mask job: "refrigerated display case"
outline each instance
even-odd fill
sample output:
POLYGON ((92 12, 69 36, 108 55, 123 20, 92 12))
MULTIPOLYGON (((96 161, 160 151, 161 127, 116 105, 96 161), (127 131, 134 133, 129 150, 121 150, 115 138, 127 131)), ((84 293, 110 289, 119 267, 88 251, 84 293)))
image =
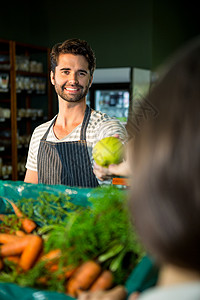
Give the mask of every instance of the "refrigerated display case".
POLYGON ((108 114, 108 115, 112 117, 116 117, 118 119, 123 122, 126 122, 128 117, 129 106, 130 98, 130 94, 128 90, 124 89, 119 89, 115 88, 111 89, 112 88, 106 87, 109 89, 100 89, 100 88, 94 91, 95 105, 95 110, 98 110, 108 114))
POLYGON ((121 121, 122 123, 127 124, 129 118, 137 106, 137 102, 144 98, 150 89, 152 72, 147 69, 128 67, 124 68, 97 68, 94 73, 93 83, 90 89, 86 100, 88 105, 95 110, 99 110, 107 114, 112 117, 115 117, 121 121))
POLYGON ((132 76, 132 68, 101 68, 95 70, 94 75, 93 83, 88 94, 87 99, 87 104, 89 104, 91 108, 106 113, 111 117, 115 117, 125 124, 127 123, 128 116, 129 114, 129 110, 131 106, 131 98, 132 84, 131 80, 132 76))

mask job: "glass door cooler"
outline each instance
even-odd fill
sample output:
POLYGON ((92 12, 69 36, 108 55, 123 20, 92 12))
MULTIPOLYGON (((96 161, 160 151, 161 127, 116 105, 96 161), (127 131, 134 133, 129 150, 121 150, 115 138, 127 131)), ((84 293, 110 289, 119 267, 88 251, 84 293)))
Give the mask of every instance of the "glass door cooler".
POLYGON ((132 87, 131 80, 131 68, 102 68, 95 70, 93 83, 89 91, 87 99, 87 104, 89 104, 91 108, 95 109, 107 114, 111 117, 115 117, 125 124, 127 123, 129 112, 131 105, 131 91, 132 87))

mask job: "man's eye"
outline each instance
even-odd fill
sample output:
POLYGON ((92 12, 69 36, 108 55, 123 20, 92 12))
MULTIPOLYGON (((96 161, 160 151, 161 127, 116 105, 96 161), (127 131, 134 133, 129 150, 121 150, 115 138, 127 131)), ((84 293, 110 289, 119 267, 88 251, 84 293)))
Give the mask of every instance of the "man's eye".
POLYGON ((63 71, 62 73, 66 75, 69 75, 69 71, 63 71))
POLYGON ((79 72, 80 77, 81 76, 85 76, 87 74, 83 72, 79 72))

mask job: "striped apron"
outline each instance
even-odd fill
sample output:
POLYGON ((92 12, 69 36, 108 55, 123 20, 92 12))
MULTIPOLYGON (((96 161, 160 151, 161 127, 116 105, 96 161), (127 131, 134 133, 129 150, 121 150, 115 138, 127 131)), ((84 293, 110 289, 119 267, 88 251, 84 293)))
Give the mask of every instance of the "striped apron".
POLYGON ((81 129, 79 141, 55 142, 46 141, 49 132, 51 127, 55 122, 55 118, 42 138, 40 142, 37 159, 38 177, 38 183, 48 184, 50 185, 61 184, 70 186, 81 187, 87 187, 91 188, 96 187, 99 185, 96 177, 93 172, 89 155, 87 147, 86 138, 86 131, 89 121, 91 113, 91 110, 87 105, 81 129))

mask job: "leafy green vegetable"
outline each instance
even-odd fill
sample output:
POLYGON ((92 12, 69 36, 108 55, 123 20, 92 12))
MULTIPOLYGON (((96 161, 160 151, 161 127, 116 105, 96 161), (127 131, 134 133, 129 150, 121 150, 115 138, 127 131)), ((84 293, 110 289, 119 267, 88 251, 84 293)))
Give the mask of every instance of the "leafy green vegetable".
POLYGON ((10 232, 11 233, 16 231, 17 230, 21 229, 21 222, 17 216, 13 214, 14 215, 5 215, 4 214, 2 223, 0 220, 0 232, 2 233, 6 232, 10 232))
POLYGON ((1 271, 0 276, 0 282, 14 283, 24 287, 26 286, 36 288, 40 288, 44 289, 44 285, 38 280, 42 277, 48 278, 48 281, 46 283, 46 289, 54 291, 65 292, 64 282, 64 278, 58 278, 62 271, 61 270, 57 272, 53 273, 52 272, 50 277, 49 272, 44 266, 45 263, 43 262, 38 263, 37 266, 36 266, 25 273, 21 272, 18 272, 18 271, 15 264, 9 261, 5 260, 4 263, 4 271, 1 271))
POLYGON ((122 283, 124 278, 124 274, 129 272, 138 262, 144 253, 131 226, 127 205, 127 195, 119 189, 112 187, 105 187, 103 188, 95 189, 88 199, 90 205, 86 208, 82 207, 71 212, 68 216, 66 223, 61 223, 50 228, 49 236, 46 243, 46 251, 58 247, 62 250, 63 253, 67 253, 68 259, 68 263, 75 265, 80 263, 80 261, 85 261, 89 259, 97 259, 106 267, 115 271, 115 279, 116 283, 122 283), (126 266, 125 271, 123 266, 125 257, 128 260, 127 253, 132 253, 129 257, 129 267, 126 266))
POLYGON ((16 203, 23 212, 41 226, 38 231, 38 234, 42 235, 45 241, 44 246, 44 252, 59 248, 61 249, 62 255, 59 261, 59 268, 57 272, 48 272, 44 266, 38 263, 29 271, 16 277, 15 270, 9 265, 10 272, 5 271, 0 274, 0 281, 14 282, 24 286, 40 287, 38 280, 39 276, 48 276, 48 283, 46 287, 51 290, 63 291, 63 281, 57 278, 62 272, 63 266, 71 265, 76 266, 84 261, 93 259, 101 262, 102 268, 109 269, 114 272, 115 284, 123 284, 128 275, 144 254, 143 250, 137 239, 135 232, 131 225, 127 203, 127 195, 124 191, 112 186, 93 189, 88 196, 88 202, 82 206, 73 204, 68 195, 61 194, 58 196, 41 193, 37 200, 23 198, 16 203))
POLYGON ((20 209, 30 218, 31 218, 40 225, 40 227, 51 224, 57 224, 63 221, 69 215, 70 211, 76 209, 77 205, 73 204, 70 200, 71 199, 69 195, 61 193, 57 196, 46 192, 40 192, 38 197, 37 200, 30 198, 29 199, 23 198, 20 200, 18 200, 17 205, 18 203, 20 209))

